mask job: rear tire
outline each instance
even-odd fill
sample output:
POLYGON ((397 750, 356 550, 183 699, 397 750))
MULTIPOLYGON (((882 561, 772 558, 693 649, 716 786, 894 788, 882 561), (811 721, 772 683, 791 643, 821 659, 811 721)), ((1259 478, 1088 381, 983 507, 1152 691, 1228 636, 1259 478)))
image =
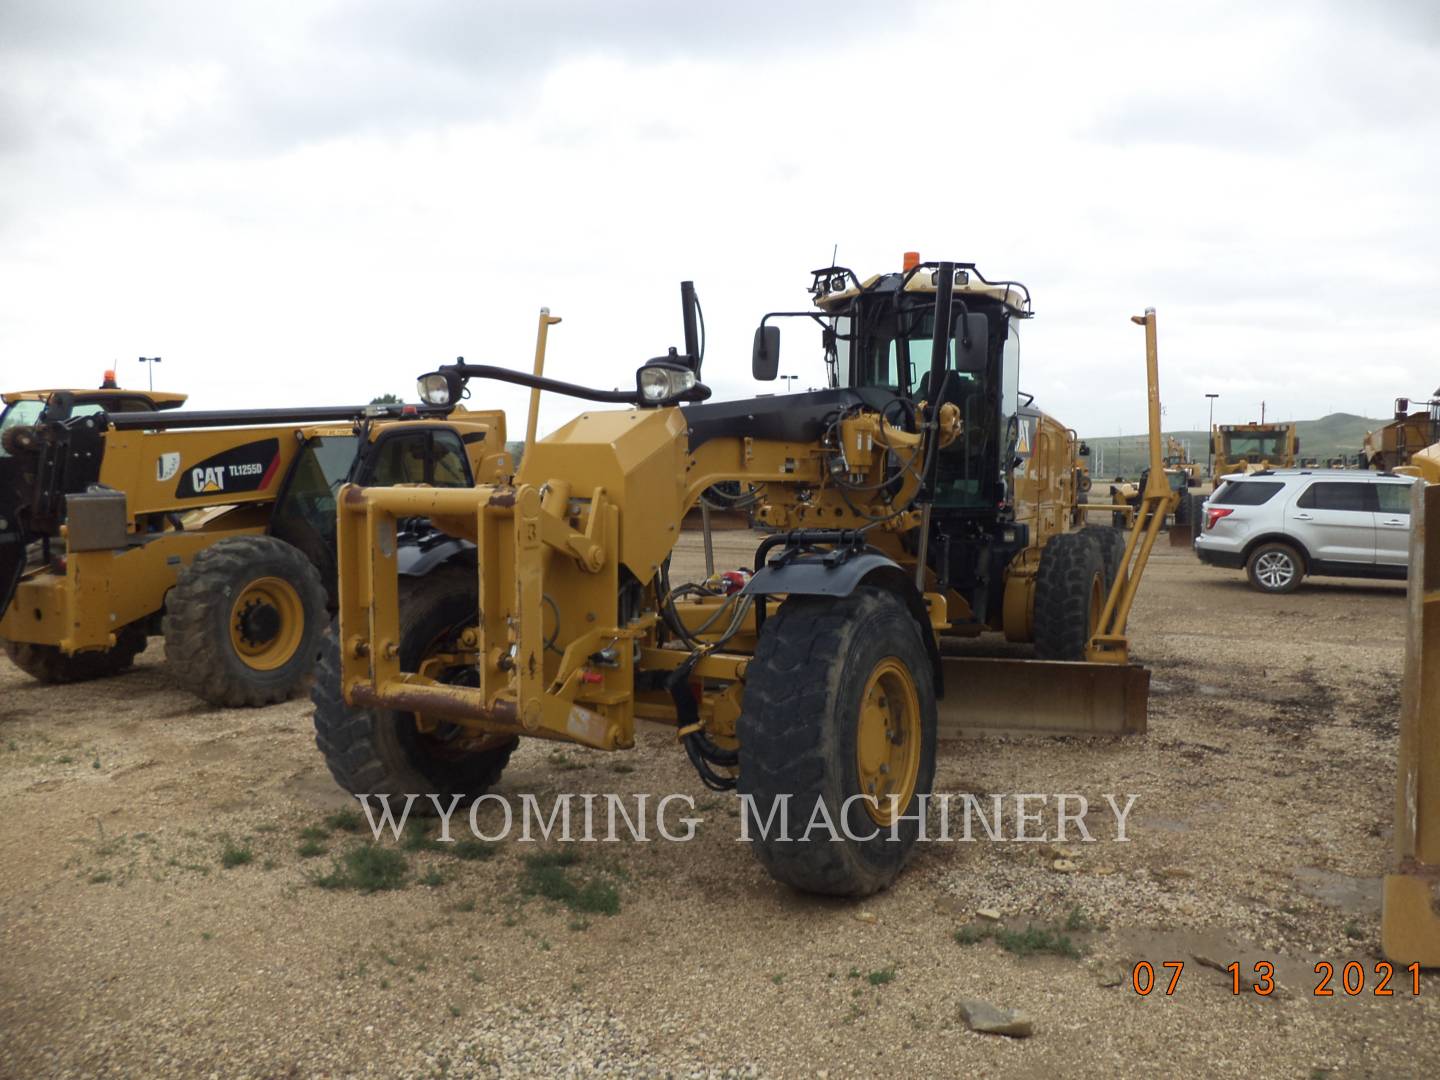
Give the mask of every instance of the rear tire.
POLYGON ((224 539, 199 552, 168 595, 163 623, 166 657, 176 681, 207 702, 220 707, 263 706, 291 698, 304 689, 313 675, 326 616, 326 594, 317 570, 296 548, 272 536, 241 536, 224 539))
POLYGON ((1304 575, 1304 562, 1297 550, 1287 544, 1275 542, 1261 545, 1252 552, 1246 562, 1247 576, 1253 588, 1265 593, 1282 594, 1293 592, 1299 585, 1304 575))
POLYGON ((1034 638, 1037 656, 1042 659, 1079 661, 1084 659, 1086 647, 1097 626, 1106 595, 1106 568, 1100 547, 1093 537, 1081 533, 1062 533, 1051 538, 1042 551, 1034 591, 1034 638))
POLYGON ((58 684, 86 681, 113 676, 130 668, 136 657, 146 648, 146 636, 140 623, 133 623, 120 629, 116 634, 117 644, 109 649, 84 651, 66 656, 57 646, 0 640, 6 655, 20 669, 41 683, 58 684))
POLYGON ((881 589, 862 587, 846 598, 798 597, 789 598, 764 625, 747 677, 737 731, 740 743, 738 791, 752 801, 756 834, 769 821, 769 836, 754 838, 752 849, 773 878, 805 892, 863 897, 890 885, 906 863, 919 833, 918 822, 902 820, 915 815, 933 786, 937 716, 932 663, 916 620, 896 596, 881 589), (783 806, 789 811, 788 839, 775 836, 781 820, 770 816, 783 806), (817 806, 822 804, 841 839, 833 840, 817 806), (889 793, 895 793, 902 817, 891 824, 889 793), (858 798, 873 793, 877 806, 858 798), (811 821, 819 823, 805 840, 811 821))
MULTIPOLYGON (((338 633, 333 625, 322 641, 321 657, 312 691, 316 742, 336 783, 353 795, 459 795, 465 804, 496 785, 519 739, 509 738, 493 747, 476 751, 452 751, 446 743, 463 732, 456 726, 442 723, 435 733, 424 733, 416 725, 414 713, 351 707, 343 697, 338 633)), ((402 670, 416 671, 427 654, 450 646, 460 631, 478 621, 477 579, 473 571, 445 567, 418 579, 400 579, 400 662, 402 670)), ((429 799, 417 799, 411 812, 432 815, 437 811, 429 799)))

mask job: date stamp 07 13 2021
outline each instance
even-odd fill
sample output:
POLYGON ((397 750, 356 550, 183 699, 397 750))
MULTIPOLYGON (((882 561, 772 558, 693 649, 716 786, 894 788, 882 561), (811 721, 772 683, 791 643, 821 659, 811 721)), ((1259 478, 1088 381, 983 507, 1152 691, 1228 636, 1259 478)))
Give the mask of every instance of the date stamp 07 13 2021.
MULTIPOLYGON (((1386 961, 1376 962, 1371 970, 1359 961, 1349 961, 1340 966, 1327 960, 1314 964, 1310 992, 1315 997, 1359 996, 1367 993, 1377 997, 1420 996, 1420 966, 1418 962, 1400 969, 1399 978, 1394 965, 1386 961)), ((1142 959, 1131 970, 1131 987, 1138 996, 1146 997, 1158 990, 1165 996, 1173 996, 1179 987, 1186 962, 1178 960, 1162 961, 1157 965, 1142 959)), ((1213 966, 1230 975, 1232 996, 1250 992, 1262 997, 1271 995, 1276 990, 1275 963, 1261 959, 1247 972, 1238 961, 1222 967, 1203 962, 1205 966, 1213 966)))

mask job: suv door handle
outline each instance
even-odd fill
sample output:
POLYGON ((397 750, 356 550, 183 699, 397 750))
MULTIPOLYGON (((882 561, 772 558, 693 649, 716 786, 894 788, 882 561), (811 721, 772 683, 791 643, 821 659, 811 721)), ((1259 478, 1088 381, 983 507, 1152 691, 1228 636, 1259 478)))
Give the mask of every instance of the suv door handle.
POLYGON ((1308 521, 1313 520, 1312 515, 1301 513, 1297 513, 1293 515, 1294 520, 1303 521, 1308 521))
POLYGON ((1389 526, 1403 526, 1408 527, 1410 523, 1408 519, 1403 519, 1393 518, 1381 522, 1382 525, 1389 526))

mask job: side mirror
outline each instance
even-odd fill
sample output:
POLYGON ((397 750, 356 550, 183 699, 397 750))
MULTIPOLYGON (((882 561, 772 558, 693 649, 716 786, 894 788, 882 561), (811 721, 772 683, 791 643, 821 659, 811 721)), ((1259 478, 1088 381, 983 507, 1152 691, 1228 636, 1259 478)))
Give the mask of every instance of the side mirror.
POLYGON ((954 335, 955 371, 970 373, 984 373, 987 367, 988 351, 988 321, 984 313, 966 313, 957 318, 954 335))
POLYGON ((755 332, 752 355, 752 378, 761 381, 774 381, 778 375, 780 339, 780 330, 778 326, 761 325, 755 332))
POLYGON ((1078 446, 1077 451, 1077 456, 1088 457, 1091 455, 1091 450, 1087 442, 1081 441, 1078 446))

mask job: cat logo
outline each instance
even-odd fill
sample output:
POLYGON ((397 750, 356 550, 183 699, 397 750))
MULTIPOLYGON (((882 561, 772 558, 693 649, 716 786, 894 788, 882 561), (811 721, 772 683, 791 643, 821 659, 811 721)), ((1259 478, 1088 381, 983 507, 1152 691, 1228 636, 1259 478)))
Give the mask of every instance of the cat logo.
POLYGON ((180 454, 173 452, 167 452, 161 454, 157 460, 156 466, 157 482, 164 482, 172 478, 178 471, 180 463, 180 454))
POLYGON ((1029 422, 1023 419, 1019 422, 1017 435, 1016 452, 1022 454, 1028 454, 1030 450, 1029 422))
POLYGON ((223 466, 207 468, 197 468, 192 470, 191 485, 194 491, 201 493, 217 492, 224 490, 224 480, 225 470, 223 466))

